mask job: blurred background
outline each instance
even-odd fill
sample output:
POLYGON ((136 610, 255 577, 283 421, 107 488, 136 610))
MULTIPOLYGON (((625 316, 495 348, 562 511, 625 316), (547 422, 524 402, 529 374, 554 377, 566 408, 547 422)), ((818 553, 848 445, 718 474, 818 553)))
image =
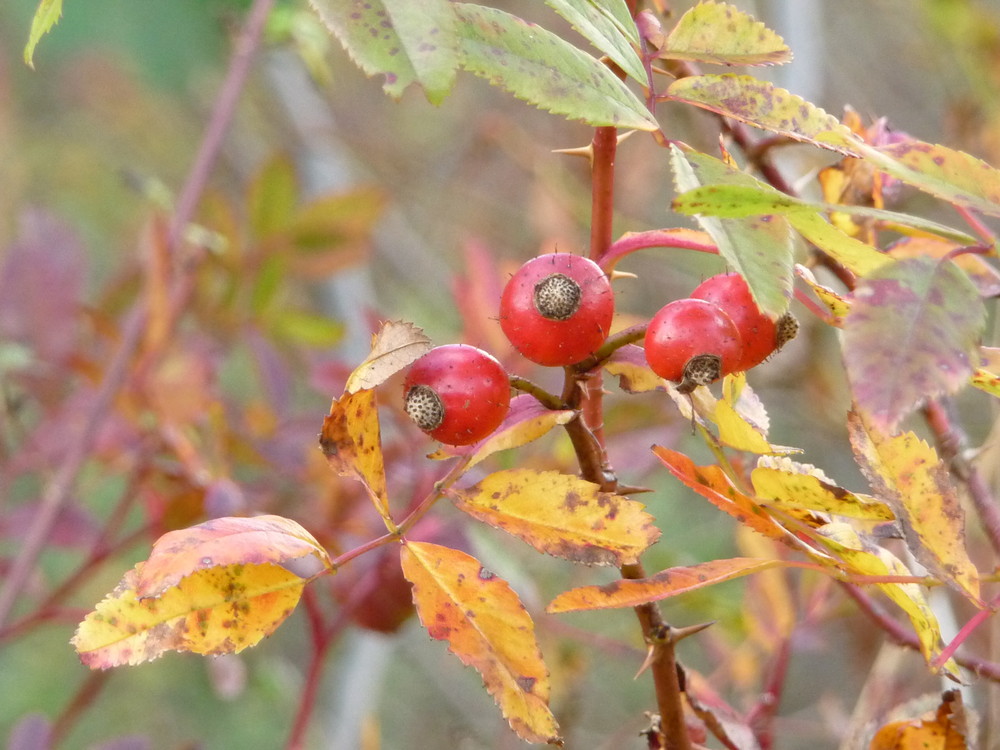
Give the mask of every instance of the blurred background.
MULTIPOLYGON (((189 311, 151 376, 124 389, 103 426, 84 471, 0 643, 0 741, 16 749, 40 747, 54 726, 65 748, 282 747, 289 735, 310 657, 310 633, 301 610, 261 646, 238 656, 211 660, 173 653, 152 664, 91 676, 67 644, 77 623, 163 531, 220 515, 272 511, 298 519, 335 552, 376 536, 380 524, 356 489, 330 473, 314 443, 323 418, 380 319, 407 319, 424 328, 437 344, 461 340, 489 348, 513 370, 557 389, 560 375, 536 369, 510 352, 493 317, 501 283, 523 260, 544 250, 582 251, 588 239, 589 181, 585 161, 552 152, 588 144, 592 129, 534 109, 466 74, 439 108, 411 89, 396 103, 357 70, 303 2, 279 1, 193 230, 207 251, 189 311)), ((34 0, 7 0, 0 16, 0 577, 13 557, 117 342, 128 306, 149 290, 164 220, 190 168, 249 3, 242 0, 66 0, 63 18, 36 50, 34 71, 22 62, 34 0)), ((942 142, 1000 165, 1000 5, 989 0, 733 0, 783 35, 796 56, 787 67, 752 70, 840 116, 846 106, 928 142, 942 142)), ((763 576, 686 596, 664 607, 671 623, 719 622, 680 655, 742 710, 768 673, 784 616, 799 620, 775 748, 834 747, 846 731, 882 639, 839 597, 810 613, 802 602, 822 599, 819 581, 763 576)), ((352 620, 329 652, 307 744, 317 748, 518 747, 476 676, 430 639, 398 601, 399 612, 352 620)), ((543 651, 553 671, 554 705, 571 747, 642 748, 643 711, 652 709, 649 680, 632 678, 644 655, 630 612, 538 619, 543 651)), ((671 445, 711 462, 673 407, 654 394, 626 398, 610 383, 608 422, 611 460, 627 483, 654 489, 643 497, 665 533, 646 563, 651 570, 757 550, 756 544, 655 466, 650 444, 671 445)), ((845 439, 846 398, 834 333, 798 310, 804 334, 749 379, 770 410, 772 443, 796 446, 844 487, 865 490, 845 439)), ((443 510, 422 533, 466 546, 513 584, 533 613, 568 586, 610 579, 608 573, 547 559, 443 510)), ((617 282, 618 326, 628 326, 723 268, 716 257, 655 249, 631 256, 618 267, 638 277, 617 282)), ((619 148, 616 233, 689 224, 669 211, 672 183, 664 152, 638 134, 619 148)), ((398 382, 384 388, 386 449, 400 508, 429 487, 442 469, 422 457, 435 447, 399 419, 398 382)), ((664 105, 659 117, 669 135, 714 154, 720 126, 704 112, 664 105)), ((807 193, 832 155, 798 145, 780 149, 776 160, 787 180, 807 193)), ((568 442, 552 434, 515 457, 496 457, 491 464, 574 469, 568 442)), ((889 705, 938 688, 910 653, 898 660, 889 705)), ((318 606, 333 612, 363 576, 378 577, 378 560, 362 560, 336 577, 318 606)), ((994 415, 973 398, 958 402, 974 445, 988 439, 994 415)), ((492 3, 576 39, 543 3, 492 3)), ((928 199, 904 192, 895 208, 958 224, 958 219, 928 199)), ((671 2, 678 17, 691 3, 671 2)), ((980 692, 968 698, 988 712, 980 692)))

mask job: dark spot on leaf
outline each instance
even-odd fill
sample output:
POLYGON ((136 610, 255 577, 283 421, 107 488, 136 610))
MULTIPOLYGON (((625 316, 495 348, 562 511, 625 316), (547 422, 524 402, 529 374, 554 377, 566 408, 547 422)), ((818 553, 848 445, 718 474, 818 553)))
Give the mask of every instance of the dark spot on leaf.
POLYGON ((533 689, 537 681, 536 678, 523 676, 519 676, 516 681, 521 690, 529 694, 533 689))
POLYGON ((567 511, 571 512, 575 511, 578 507, 585 507, 589 504, 584 499, 583 501, 578 492, 571 491, 566 494, 563 501, 563 506, 567 511))

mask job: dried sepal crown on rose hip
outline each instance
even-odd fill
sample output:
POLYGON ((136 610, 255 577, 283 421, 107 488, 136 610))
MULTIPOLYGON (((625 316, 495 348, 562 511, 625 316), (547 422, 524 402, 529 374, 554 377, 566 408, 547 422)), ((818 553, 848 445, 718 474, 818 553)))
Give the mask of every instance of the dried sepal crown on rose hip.
POLYGON ((546 366, 567 366, 582 361, 595 352, 608 337, 614 312, 614 296, 608 276, 596 263, 587 258, 564 252, 557 252, 537 256, 524 263, 506 284, 500 301, 500 324, 508 340, 527 359, 546 366))
POLYGON ((487 352, 469 345, 454 344, 435 347, 415 361, 408 370, 404 382, 404 411, 421 430, 442 443, 458 446, 475 443, 492 433, 502 422, 510 408, 510 388, 508 375, 501 364, 487 352))
POLYGON ((711 277, 698 286, 688 298, 668 303, 656 313, 647 328, 644 345, 648 364, 661 377, 679 383, 678 390, 688 393, 700 385, 707 385, 728 374, 748 370, 764 361, 797 334, 798 322, 789 312, 774 320, 770 319, 756 305, 746 281, 739 274, 727 273, 711 277))
POLYGON ((698 299, 687 298, 673 301, 661 308, 648 323, 644 341, 645 355, 650 368, 662 378, 680 383, 678 389, 685 394, 700 385, 707 385, 735 370, 742 358, 743 344, 740 332, 729 316, 713 303, 698 299))

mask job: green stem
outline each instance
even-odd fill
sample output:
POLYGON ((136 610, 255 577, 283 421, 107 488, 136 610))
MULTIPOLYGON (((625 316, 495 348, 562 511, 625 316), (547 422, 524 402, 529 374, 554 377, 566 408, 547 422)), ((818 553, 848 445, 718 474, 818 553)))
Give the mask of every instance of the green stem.
POLYGON ((537 400, 544 406, 549 409, 555 411, 565 410, 570 408, 563 400, 547 391, 531 381, 519 376, 510 376, 510 385, 514 389, 533 396, 537 400))

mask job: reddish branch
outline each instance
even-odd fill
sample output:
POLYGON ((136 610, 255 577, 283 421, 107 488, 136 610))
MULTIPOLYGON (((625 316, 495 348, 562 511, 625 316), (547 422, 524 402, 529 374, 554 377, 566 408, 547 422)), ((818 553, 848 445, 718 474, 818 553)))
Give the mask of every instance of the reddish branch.
MULTIPOLYGON (((561 398, 573 408, 580 407, 581 417, 568 423, 566 428, 573 444, 584 478, 597 484, 605 491, 616 491, 617 481, 604 452, 601 371, 582 373, 574 368, 566 368, 565 387, 561 398)), ((634 608, 647 643, 654 649, 654 657, 650 664, 661 721, 663 747, 669 750, 690 750, 691 742, 687 731, 673 640, 656 603, 650 603, 634 608)), ((597 128, 592 144, 592 219, 590 257, 599 263, 612 246, 612 231, 615 158, 618 140, 615 128, 597 128)), ((622 566, 621 575, 626 578, 642 578, 646 575, 641 564, 622 566)))
MULTIPOLYGON (((21 550, 13 562, 0 593, 0 628, 5 624, 23 587, 34 569, 59 514, 70 496, 79 474, 91 452, 96 433, 111 409, 112 401, 127 379, 130 363, 140 347, 148 316, 144 300, 139 300, 128 314, 118 349, 113 356, 78 433, 73 437, 58 470, 43 490, 38 512, 24 538, 21 550)), ((274 0, 254 0, 245 26, 237 40, 228 70, 194 163, 180 194, 168 235, 167 253, 176 258, 186 228, 190 222, 221 149, 222 141, 235 113, 236 104, 245 84, 253 56, 260 43, 264 26, 274 0)), ((189 283, 189 274, 182 271, 172 284, 171 299, 176 300, 189 283)))
MULTIPOLYGON (((902 625, 888 614, 870 597, 858 587, 847 583, 841 583, 842 588, 856 603, 861 611, 873 621, 895 644, 917 651, 921 651, 921 644, 916 633, 902 625)), ((1000 664, 956 653, 955 661, 962 667, 981 677, 1000 682, 1000 664)))
POLYGON ((363 592, 359 585, 352 592, 352 596, 338 612, 332 621, 328 623, 319 605, 313 587, 307 587, 303 592, 303 602, 312 646, 312 650, 296 714, 286 745, 286 750, 301 750, 305 745, 305 737, 315 705, 328 652, 350 620, 349 615, 357 605, 363 592))

